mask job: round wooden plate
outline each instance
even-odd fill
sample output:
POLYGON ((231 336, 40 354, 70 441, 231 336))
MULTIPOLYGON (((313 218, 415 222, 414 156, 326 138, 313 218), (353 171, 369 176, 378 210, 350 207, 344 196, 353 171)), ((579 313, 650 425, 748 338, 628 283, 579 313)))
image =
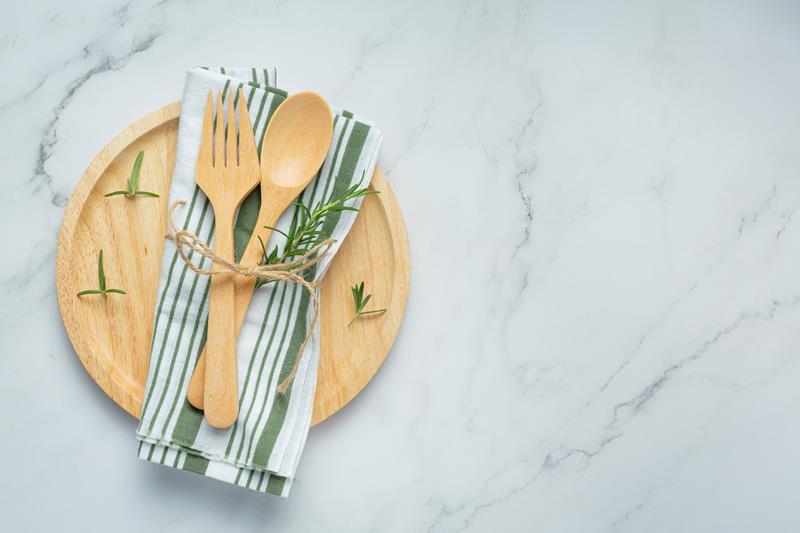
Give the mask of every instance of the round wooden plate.
MULTIPOLYGON (((158 287, 160 262, 167 227, 166 212, 178 130, 180 102, 172 103, 146 116, 125 129, 100 152, 82 176, 68 204, 61 227, 57 253, 57 294, 62 317, 74 350, 93 379, 118 404, 138 419, 140 413, 149 361, 154 310, 158 287), (141 171, 141 189, 163 193, 157 198, 103 197, 108 192, 123 188, 139 150, 146 151, 141 171), (97 287, 97 254, 104 249, 104 264, 109 286, 127 290, 127 296, 76 298, 77 291, 97 287)), ((370 186, 382 193, 367 196, 352 229, 327 272, 321 288, 321 354, 313 417, 315 424, 329 417, 359 393, 384 361, 395 338, 403 316, 408 292, 410 259, 405 225, 396 199, 383 173, 377 167, 370 186), (351 286, 363 280, 376 305, 389 309, 382 315, 366 317, 347 327, 352 311, 351 286)))

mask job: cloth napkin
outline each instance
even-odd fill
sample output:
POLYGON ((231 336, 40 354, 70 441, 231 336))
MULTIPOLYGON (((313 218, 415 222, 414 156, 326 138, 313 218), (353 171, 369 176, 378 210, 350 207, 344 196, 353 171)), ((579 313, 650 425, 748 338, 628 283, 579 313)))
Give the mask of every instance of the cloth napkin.
MULTIPOLYGON (((205 423, 202 412, 187 403, 186 394, 192 372, 206 340, 210 277, 194 274, 179 257, 174 242, 169 239, 164 245, 150 363, 138 433, 140 458, 260 491, 287 497, 310 426, 319 355, 319 322, 314 329, 291 387, 283 397, 276 394, 277 385, 290 372, 311 320, 312 304, 305 288, 293 284, 272 282, 255 290, 237 345, 239 418, 232 427, 221 431, 205 423)), ((288 93, 276 88, 275 69, 217 69, 195 68, 187 73, 182 103, 175 164, 168 203, 187 199, 187 205, 176 210, 176 223, 185 230, 191 231, 213 246, 214 210, 195 182, 195 170, 207 91, 243 90, 259 150, 270 118, 288 93)), ((373 124, 344 110, 334 108, 333 140, 323 166, 301 196, 306 206, 335 197, 363 179, 365 187, 373 172, 382 137, 373 124)), ((337 242, 319 263, 313 279, 321 279, 356 217, 353 211, 330 214, 322 225, 323 238, 333 238, 337 242)), ((258 189, 241 205, 235 230, 235 246, 237 258, 241 255, 253 229, 260 202, 258 189)), ((293 205, 284 214, 276 227, 287 230, 296 209, 293 205)), ((274 231, 267 249, 277 245, 282 250, 282 237, 274 231)), ((208 268, 208 259, 194 255, 195 264, 208 268)), ((361 198, 347 204, 358 208, 361 198)))

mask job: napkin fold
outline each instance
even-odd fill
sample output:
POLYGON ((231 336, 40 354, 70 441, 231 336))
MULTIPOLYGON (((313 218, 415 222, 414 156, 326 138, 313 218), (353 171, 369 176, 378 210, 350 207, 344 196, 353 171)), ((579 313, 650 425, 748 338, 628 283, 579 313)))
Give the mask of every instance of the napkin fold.
MULTIPOLYGON (((282 497, 288 496, 310 425, 319 356, 319 321, 314 329, 302 357, 296 376, 284 397, 276 394, 277 385, 290 372, 311 320, 312 303, 304 287, 285 283, 270 283, 255 290, 237 345, 239 418, 232 427, 221 431, 206 424, 202 412, 192 407, 185 398, 189 380, 206 340, 210 278, 193 273, 181 260, 171 239, 164 246, 154 324, 151 358, 140 422, 136 433, 140 458, 282 497)), ((259 150, 270 118, 288 94, 276 87, 276 69, 215 69, 195 68, 186 73, 174 170, 168 201, 187 200, 187 205, 176 210, 176 223, 185 230, 191 231, 213 246, 214 210, 195 182, 195 169, 208 90, 236 93, 242 87, 259 150)), ((374 169, 382 137, 372 123, 344 110, 334 108, 333 141, 321 169, 300 197, 306 205, 332 199, 363 179, 366 187, 374 169)), ((323 237, 337 240, 327 255, 321 259, 313 277, 320 281, 356 217, 356 212, 331 213, 322 225, 323 237)), ((258 188, 241 205, 235 231, 235 248, 238 259, 250 237, 260 203, 258 188)), ((276 224, 279 229, 287 230, 297 209, 292 205, 276 224)), ((267 249, 283 245, 281 235, 274 231, 267 249)), ((208 267, 208 259, 192 255, 197 266, 208 267)), ((347 204, 359 208, 360 198, 347 204)))

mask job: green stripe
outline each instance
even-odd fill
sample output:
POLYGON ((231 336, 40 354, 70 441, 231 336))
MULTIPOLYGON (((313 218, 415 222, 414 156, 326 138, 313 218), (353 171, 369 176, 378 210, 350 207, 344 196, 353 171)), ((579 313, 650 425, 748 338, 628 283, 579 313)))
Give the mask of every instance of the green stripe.
MULTIPOLYGON (((190 405, 185 398, 173 433, 172 440, 190 448, 195 440, 203 421, 203 413, 190 405)), ((255 224, 255 218, 248 214, 249 209, 245 209, 244 218, 241 208, 234 230, 235 254, 238 262, 246 246, 245 238, 249 240, 249 236, 252 232, 252 228, 255 224), (250 224, 251 231, 237 231, 241 218, 241 224, 250 224), (239 244, 237 251, 236 238, 239 234, 239 244)), ((256 129, 268 95, 264 93, 254 128, 256 129)), ((200 341, 198 351, 202 351, 207 339, 207 327, 200 341)), ((260 197, 257 190, 250 194, 250 197, 256 196, 260 204, 260 197)), ((265 126, 260 135, 262 141, 266 130, 265 126)), ((206 295, 201 303, 201 308, 205 305, 206 295)), ((252 200, 247 199, 244 201, 252 204, 252 200)), ((273 97, 274 101, 279 97, 273 97)))
MULTIPOLYGON (((240 261, 255 227, 260 209, 261 199, 259 186, 246 199, 241 205, 234 230, 234 244, 236 261, 240 261)), ((240 394, 239 406, 240 412, 245 397, 256 354, 264 333, 268 318, 272 308, 276 291, 272 291, 268 303, 257 340, 253 348, 243 387, 240 394)), ((229 455, 239 422, 238 417, 232 429, 225 455, 229 455)), ((267 96, 265 92, 256 120, 257 125, 263 110, 267 96)), ((263 141, 266 130, 267 119, 259 139, 263 141)), ((255 80, 255 71, 253 67, 253 75, 255 80)))
MULTIPOLYGON (((240 401, 240 416, 235 425, 230 437, 226 450, 226 456, 229 456, 233 444, 237 438, 241 438, 235 461, 239 460, 248 433, 248 426, 247 422, 251 416, 257 400, 255 395, 251 401, 246 414, 242 420, 241 414, 246 391, 250 384, 251 369, 255 359, 256 351, 259 347, 263 332, 268 322, 267 318, 271 313, 272 302, 278 290, 282 289, 281 297, 276 314, 276 318, 266 347, 261 358, 261 362, 254 387, 258 390, 269 355, 274 338, 279 328, 283 309, 283 303, 288 289, 286 283, 272 286, 269 304, 259 337, 252 354, 240 401), (238 423, 243 420, 242 424, 238 423)), ((299 215, 299 209, 295 206, 292 217, 295 221, 299 215)), ((308 187, 300 195, 307 196, 308 187)), ((271 368, 277 363, 277 353, 276 358, 271 368)), ((250 429, 249 434, 255 431, 250 429)))
MULTIPOLYGON (((189 312, 196 288, 201 276, 195 275, 190 288, 187 305, 184 311, 178 333, 178 337, 170 361, 169 368, 167 371, 166 378, 158 404, 156 406, 148 428, 148 433, 152 432, 157 419, 170 387, 171 381, 175 373, 174 370, 176 363, 180 358, 179 356, 180 344, 187 321, 190 314, 189 312)), ((169 421, 168 417, 162 429, 162 435, 166 431, 166 427, 169 421)), ((209 232, 209 238, 213 231, 215 224, 212 222, 209 232)), ((199 264, 202 269, 206 258, 203 256, 199 264)), ((185 374, 186 363, 183 367, 182 378, 185 374)), ((196 330, 198 320, 195 320, 195 325, 194 329, 196 330)), ((206 292, 210 283, 207 283, 206 292)), ((187 362, 185 357, 184 363, 187 362)), ((182 379, 179 383, 183 383, 182 379)), ((191 259, 191 252, 189 255, 191 259)))
POLYGON ((250 471, 247 482, 245 486, 246 488, 250 488, 255 472, 255 470, 251 469, 250 470, 250 471))
MULTIPOLYGON (((183 310, 183 317, 179 331, 175 342, 175 346, 170 366, 170 372, 167 377, 166 385, 162 390, 157 408, 150 417, 150 425, 147 431, 150 433, 153 429, 165 397, 172 375, 171 371, 174 366, 180 346, 187 316, 192 305, 194 291, 191 291, 189 298, 183 310)), ((169 330, 171 329, 173 316, 177 305, 185 277, 188 271, 188 265, 184 264, 176 290, 169 321, 159 353, 156 369, 156 377, 160 372, 160 366, 165 348, 169 339, 169 330)), ((206 199, 197 228, 195 233, 199 233, 210 202, 206 199)), ((146 399, 142 412, 146 413, 153 394, 152 388, 146 399)), ((227 89, 231 80, 226 80, 223 91, 221 97, 223 104, 227 94, 227 89)), ((209 242, 213 235, 214 229, 214 223, 212 222, 208 233, 206 237, 206 242, 209 242)), ((187 255, 191 259, 193 255, 193 250, 187 255)), ((196 280, 200 275, 194 274, 196 280)), ((221 111, 217 109, 217 114, 221 111)))
MULTIPOLYGON (((176 251, 173 256, 168 272, 165 285, 162 290, 155 318, 155 321, 153 330, 154 334, 152 342, 154 344, 156 333, 157 333, 162 309, 172 278, 173 271, 179 255, 180 254, 176 251)), ((199 188, 195 187, 187 214, 182 229, 186 231, 194 209, 197 197, 199 192, 199 188)), ((153 347, 151 343, 151 352, 153 347)))
MULTIPOLYGON (((155 420, 156 413, 150 414, 148 408, 153 397, 155 384, 159 375, 164 353, 169 340, 169 336, 178 302, 180 300, 179 296, 188 267, 184 263, 179 279, 174 296, 162 342, 158 351, 155 368, 153 372, 153 379, 149 390, 145 397, 145 401, 142 410, 143 415, 147 414, 148 418, 155 420)), ((204 203, 195 233, 199 233, 209 206, 210 202, 206 199, 204 203)), ((145 416, 142 416, 142 425, 145 420, 145 416)), ((193 252, 190 252, 187 256, 192 257, 193 252)))
POLYGON ((193 472, 197 474, 204 475, 207 469, 209 464, 209 460, 200 456, 188 453, 182 469, 193 472))
MULTIPOLYGON (((321 180, 319 179, 323 171, 324 163, 318 171, 317 176, 314 180, 313 188, 311 194, 312 198, 316 196, 317 188, 321 180)), ((331 162, 331 170, 337 159, 340 142, 337 141, 337 148, 334 153, 333 158, 331 162)), ((332 130, 335 137, 336 126, 340 115, 336 115, 333 120, 332 130)), ((339 141, 343 135, 346 124, 342 128, 339 141)), ((332 169, 328 174, 328 179, 330 179, 332 173, 332 169)))
MULTIPOLYGON (((370 131, 370 127, 365 124, 356 121, 353 125, 350 135, 348 139, 348 144, 339 169, 331 197, 336 197, 342 194, 351 186, 351 182, 355 179, 355 170, 363 150, 364 145, 370 131)), ((338 222, 340 218, 341 212, 334 212, 326 218, 323 224, 323 234, 330 235, 338 222)))
MULTIPOLYGON (((185 358, 183 367, 181 372, 180 383, 184 384, 188 370, 190 366, 194 367, 195 365, 190 365, 192 350, 193 349, 201 321, 199 319, 195 321, 187 353, 189 356, 185 358)), ((166 432, 174 415, 178 401, 183 395, 183 387, 179 387, 177 392, 174 396, 162 431, 161 440, 165 440, 166 432)), ((207 283, 203 293, 202 301, 206 302, 210 288, 210 283, 207 283)), ((194 359, 196 362, 204 345, 201 341, 198 345, 196 354, 194 359)))
POLYGON ((252 100, 256 92, 256 88, 249 85, 250 91, 247 101, 247 105, 248 115, 251 107, 252 101, 252 100))
MULTIPOLYGON (((264 352, 263 358, 254 387, 258 391, 263 374, 265 365, 276 333, 280 326, 280 318, 283 313, 283 302, 288 287, 284 283, 281 299, 275 316, 277 317, 273 326, 267 346, 264 352)), ((248 430, 248 422, 257 402, 255 396, 250 405, 242 426, 242 433, 239 447, 237 451, 236 462, 242 460, 242 453, 248 430)), ((244 460, 249 456, 260 423, 269 401, 261 403, 255 425, 250 431, 250 440, 244 460)), ((271 365, 267 382, 267 391, 270 388, 280 356, 290 319, 287 319, 286 326, 272 365, 271 365)), ((308 186, 302 193, 303 199, 306 204, 312 203, 315 199, 313 195, 308 195, 308 186)), ((294 289, 288 309, 292 309, 296 293, 294 289)), ((299 216, 299 210, 296 206, 293 213, 294 220, 299 216)), ((234 441, 237 435, 233 433, 229 445, 234 441)), ((333 164, 335 164, 338 154, 335 154, 333 164)), ((276 287, 273 291, 278 290, 276 287)))
MULTIPOLYGON (((339 139, 338 139, 332 163, 329 169, 329 174, 325 184, 324 190, 322 196, 323 202, 328 196, 328 188, 330 185, 333 174, 337 163, 337 159, 343 142, 347 135, 347 131, 351 121, 349 119, 345 119, 339 139)), ((341 172, 337 172, 337 180, 341 173, 341 172)))
MULTIPOLYGON (((275 322, 273 326, 266 346, 262 354, 261 359, 262 360, 253 390, 260 391, 259 386, 261 382, 268 357, 270 351, 276 334, 277 333, 283 308, 284 301, 289 288, 285 282, 274 288, 272 292, 276 292, 280 289, 282 289, 275 322)), ((247 434, 248 422, 251 417, 258 398, 255 395, 242 422, 241 426, 244 430, 236 455, 236 462, 240 461, 247 434)), ((228 446, 229 448, 237 434, 233 433, 228 446)), ((257 416, 255 427, 257 427, 261 416, 257 416)), ((288 309, 292 308, 291 302, 288 309)), ((278 350, 276 358, 280 352, 278 350)))
MULTIPOLYGON (((270 105, 266 119, 266 124, 268 124, 277 108, 285 99, 285 98, 274 97, 270 105)), ((262 145, 264 140, 264 136, 259 140, 258 147, 258 153, 261 154, 262 145)))
MULTIPOLYGON (((161 432, 161 440, 164 440, 166 432, 169 426, 173 416, 179 399, 182 395, 184 387, 180 386, 174 395, 170 408, 161 432)), ((195 321, 189 345, 186 353, 190 355, 193 353, 193 348, 201 320, 199 315, 195 321)), ((184 361, 181 372, 179 384, 183 385, 190 365, 191 357, 184 357, 184 361)), ((210 288, 210 283, 207 283, 201 301, 203 304, 206 302, 210 288)), ((190 293, 190 302, 195 290, 195 288, 200 277, 198 275, 194 281, 190 293)), ((257 90, 251 87, 247 106, 257 90)), ((199 263, 202 268, 206 258, 204 256, 199 263)), ((200 344, 197 356, 202 349, 203 344, 200 344)), ((169 372, 170 377, 172 374, 172 366, 169 372)), ((177 360, 177 353, 172 356, 177 360)), ((165 392, 169 389, 168 384, 165 388, 165 392)), ((160 407, 160 403, 156 411, 158 413, 160 407)), ((184 315, 184 321, 188 315, 184 315)), ((237 256, 238 261, 241 256, 237 256)), ((212 224, 212 233, 214 224, 212 224)), ((161 401, 163 402, 163 396, 161 401)))
MULTIPOLYGON (((266 467, 285 419, 293 388, 291 385, 285 395, 276 399, 260 437, 251 463, 266 467)), ((359 160, 370 129, 366 124, 355 122, 348 141, 331 195, 335 197, 345 192, 350 186, 359 160)), ((300 309, 289 348, 290 352, 286 355, 279 377, 282 382, 291 370, 297 356, 297 352, 305 337, 307 327, 306 323, 309 300, 308 293, 304 290, 302 294, 300 309)), ((340 218, 342 212, 335 212, 328 215, 322 225, 322 235, 326 238, 330 237, 340 218)), ((316 267, 311 274, 316 276, 316 267)))
MULTIPOLYGON (((245 200, 240 208, 235 229, 235 248, 236 260, 239 261, 244 252, 255 227, 261 204, 260 188, 258 186, 245 200)), ((272 291, 268 303, 257 340, 253 348, 243 387, 240 393, 239 408, 241 412, 248 386, 257 351, 261 342, 272 308, 276 291, 272 291)), ((236 436, 236 431, 240 424, 240 418, 237 418, 232 430, 226 450, 225 455, 228 456, 236 436)), ((269 120, 273 113, 272 106, 265 120, 265 125, 259 138, 259 145, 263 142, 269 120)), ((266 93, 260 107, 256 121, 258 124, 266 99, 266 93)))
MULTIPOLYGON (((172 436, 174 438, 180 438, 183 444, 189 446, 193 443, 202 421, 202 415, 193 408, 184 399, 184 405, 179 415, 179 424, 181 429, 179 437, 172 436), (180 417, 185 415, 186 419, 181 422, 180 417)), ((166 431, 172 418, 175 408, 183 389, 179 387, 173 400, 170 412, 164 425, 162 432, 162 438, 166 431)), ((187 354, 191 354, 191 348, 195 338, 202 315, 202 311, 196 318, 193 330, 191 342, 187 354)), ((209 289, 208 284, 200 302, 199 308, 203 309, 207 301, 209 289)), ((182 373, 182 385, 191 358, 187 356, 184 360, 184 365, 182 373)), ((205 332, 198 346, 198 355, 201 351, 205 344, 206 334, 205 332)), ((193 292, 192 290, 186 307, 187 311, 191 307, 193 299, 193 292)), ((177 357, 177 349, 180 345, 180 340, 184 329, 181 329, 174 357, 177 357)), ((214 225, 212 224, 208 239, 210 239, 213 233, 214 225)), ((223 101, 227 93, 222 94, 223 101)), ((251 92, 256 91, 253 88, 251 92)), ((226 80, 226 88, 228 83, 226 80)))
MULTIPOLYGON (((240 414, 242 409, 244 401, 250 381, 250 378, 254 364, 257 358, 256 355, 259 345, 260 346, 272 308, 277 290, 272 290, 268 302, 264 315, 258 337, 252 351, 240 397, 239 406, 240 414)), ((236 435, 236 431, 240 424, 238 417, 232 429, 227 448, 226 446, 225 456, 228 457, 236 435)), ((266 353, 262 361, 262 368, 266 357, 266 353)))
MULTIPOLYGON (((258 127, 264 108, 266 102, 269 98, 270 94, 265 92, 262 96, 261 103, 258 110, 254 124, 254 131, 257 131, 258 127)), ((266 121, 265 125, 264 132, 266 129, 266 121)), ((263 131, 262 134, 263 137, 263 131)), ((274 94, 273 97, 274 99, 274 94)))
MULTIPOLYGON (((266 468, 283 422, 285 418, 293 385, 293 382, 284 395, 276 395, 269 413, 265 427, 262 431, 254 452, 251 463, 260 468, 266 468)), ((307 327, 307 315, 309 300, 308 292, 303 289, 301 295, 301 299, 294 328, 291 337, 278 378, 278 383, 285 379, 292 367, 297 356, 297 352, 304 338, 307 327)), ((250 444, 245 458, 249 457, 255 435, 251 435, 250 444)), ((287 333, 289 321, 287 321, 287 327, 283 332, 282 346, 287 333)), ((259 421, 264 412, 263 410, 259 416, 259 421)), ((273 381, 272 374, 269 382, 273 381)))
MULTIPOLYGON (((166 282, 162 290, 158 307, 156 313, 155 321, 153 329, 153 339, 151 345, 151 354, 153 350, 160 319, 162 315, 162 308, 165 301, 172 279, 173 270, 180 254, 175 250, 167 276, 166 282)), ((182 229, 186 231, 192 215, 199 194, 199 188, 195 187, 190 205, 182 229)), ((156 380, 155 379, 160 363, 160 359, 156 366, 156 372, 149 374, 150 380, 147 394, 145 396, 146 400, 142 410, 142 414, 146 413, 147 400, 152 392, 156 380)), ((166 340, 171 322, 172 314, 170 314, 170 319, 163 340, 166 340)), ((199 231, 199 224, 195 231, 199 231)), ((207 208, 206 204, 203 209, 207 208)))
POLYGON ((266 492, 278 496, 282 496, 284 487, 286 482, 286 478, 281 476, 274 475, 270 475, 269 480, 267 484, 266 492))
MULTIPOLYGON (((203 420, 203 412, 193 407, 184 396, 182 406, 171 436, 171 442, 175 443, 190 449, 194 442, 200 427, 203 420)), ((202 334, 200 346, 203 346, 207 337, 207 324, 202 334)))

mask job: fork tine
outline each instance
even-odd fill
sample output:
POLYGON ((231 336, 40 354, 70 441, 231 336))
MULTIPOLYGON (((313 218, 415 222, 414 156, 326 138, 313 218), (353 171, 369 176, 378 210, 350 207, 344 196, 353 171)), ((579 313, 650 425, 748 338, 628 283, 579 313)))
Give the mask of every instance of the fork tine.
POLYGON ((212 129, 213 118, 212 115, 212 92, 209 90, 203 118, 203 124, 201 134, 201 139, 197 165, 200 167, 212 167, 213 138, 212 129))
POLYGON ((245 99, 241 88, 239 88, 238 96, 239 106, 239 157, 240 165, 252 167, 258 165, 258 158, 253 129, 251 123, 245 99))
POLYGON ((233 94, 230 90, 227 93, 228 106, 227 117, 228 122, 227 131, 226 156, 226 167, 234 167, 238 166, 237 155, 237 146, 236 123, 234 111, 233 94))
POLYGON ((214 167, 221 168, 225 166, 224 161, 224 111, 222 101, 222 94, 220 91, 217 96, 216 117, 216 124, 214 148, 214 167))

